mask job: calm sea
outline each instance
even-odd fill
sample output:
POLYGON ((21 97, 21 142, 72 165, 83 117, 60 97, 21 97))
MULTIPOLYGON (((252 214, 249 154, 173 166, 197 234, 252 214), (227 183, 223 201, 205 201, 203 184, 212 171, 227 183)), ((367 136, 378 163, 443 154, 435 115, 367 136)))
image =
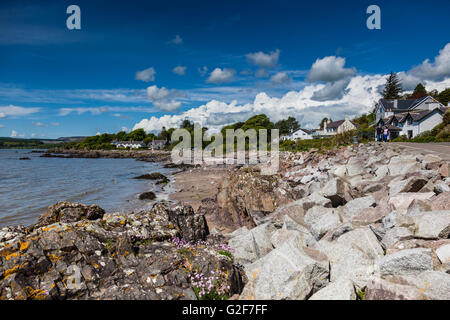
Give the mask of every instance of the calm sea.
POLYGON ((170 185, 162 188, 147 180, 137 180, 131 178, 146 173, 158 172, 169 175, 173 169, 164 169, 160 163, 154 163, 138 161, 134 159, 113 159, 41 158, 39 153, 32 153, 28 150, 0 150, 0 227, 21 224, 28 225, 34 223, 39 215, 44 212, 48 206, 60 201, 67 201, 88 204, 97 204, 108 212, 128 212, 151 207, 153 203, 139 200, 137 195, 146 191, 154 191, 158 196, 157 200, 167 199, 171 189, 170 185), (18 160, 22 157, 28 157, 32 160, 18 160))

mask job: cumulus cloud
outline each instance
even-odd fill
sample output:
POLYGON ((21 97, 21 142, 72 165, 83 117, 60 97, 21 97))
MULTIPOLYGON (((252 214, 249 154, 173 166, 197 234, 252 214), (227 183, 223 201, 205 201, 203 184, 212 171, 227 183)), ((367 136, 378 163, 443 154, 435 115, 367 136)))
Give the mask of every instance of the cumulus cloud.
POLYGON ((173 111, 181 107, 181 102, 175 100, 174 97, 180 96, 182 95, 175 90, 169 90, 164 87, 159 88, 155 85, 147 88, 146 90, 148 99, 152 102, 155 107, 161 110, 169 111, 173 111))
POLYGON ((332 100, 320 101, 313 98, 317 91, 322 90, 326 85, 317 83, 308 85, 298 91, 289 91, 280 98, 270 96, 263 92, 257 94, 252 102, 240 105, 235 100, 228 104, 222 101, 214 100, 176 115, 166 115, 159 118, 155 117, 144 119, 135 125, 133 129, 142 128, 148 131, 159 131, 163 126, 167 128, 176 127, 186 118, 210 128, 211 132, 218 131, 224 125, 245 120, 253 115, 264 113, 269 116, 272 121, 277 121, 294 115, 303 127, 316 128, 323 117, 331 117, 335 119, 343 119, 346 115, 355 116, 372 111, 375 103, 381 97, 379 87, 385 84, 385 75, 354 76, 349 82, 343 95, 332 100))
POLYGON ((271 82, 274 84, 282 84, 286 83, 290 81, 290 79, 287 73, 288 72, 278 72, 270 78, 271 82))
POLYGON ((177 66, 172 70, 173 72, 174 73, 178 75, 184 75, 187 68, 186 66, 177 66))
POLYGON ((275 67, 278 63, 279 58, 280 54, 280 50, 276 49, 275 51, 268 53, 268 54, 261 51, 253 53, 250 53, 246 54, 246 58, 249 63, 253 65, 257 66, 261 68, 271 68, 275 67))
POLYGON ((320 101, 335 100, 342 98, 345 92, 344 91, 350 81, 350 79, 344 79, 337 81, 328 83, 322 88, 315 92, 314 93, 311 99, 314 100, 320 101))
POLYGON ((434 62, 430 62, 427 58, 423 63, 417 66, 410 70, 409 74, 418 78, 423 79, 435 81, 441 81, 449 77, 450 77, 450 43, 447 43, 445 47, 439 51, 439 55, 435 57, 434 62))
POLYGON ((154 68, 152 67, 151 67, 144 70, 136 72, 135 77, 136 80, 140 80, 146 82, 154 81, 156 72, 154 68))
POLYGON ((346 78, 355 74, 356 72, 355 68, 344 68, 345 62, 345 58, 338 57, 334 56, 329 56, 321 59, 317 59, 313 64, 308 74, 308 80, 311 82, 321 81, 326 82, 332 82, 340 80, 346 78))
POLYGON ((17 106, 11 105, 7 105, 9 106, 0 106, 0 118, 5 118, 10 116, 14 117, 30 115, 31 114, 37 113, 42 109, 38 108, 28 108, 17 106))
POLYGON ((423 84, 428 88, 426 89, 432 88, 437 90, 441 90, 445 89, 450 81, 450 43, 447 43, 445 47, 439 51, 439 55, 435 57, 434 62, 430 62, 428 58, 421 64, 408 71, 397 72, 400 80, 401 80, 403 89, 406 91, 412 91, 419 82, 423 84))
POLYGON ((233 69, 225 68, 223 69, 219 68, 215 68, 210 74, 207 80, 205 81, 208 83, 213 83, 218 84, 227 83, 232 81, 235 75, 236 71, 233 69))
POLYGON ((18 133, 16 130, 12 130, 11 133, 10 137, 13 138, 24 138, 25 136, 26 135, 22 133, 18 133))

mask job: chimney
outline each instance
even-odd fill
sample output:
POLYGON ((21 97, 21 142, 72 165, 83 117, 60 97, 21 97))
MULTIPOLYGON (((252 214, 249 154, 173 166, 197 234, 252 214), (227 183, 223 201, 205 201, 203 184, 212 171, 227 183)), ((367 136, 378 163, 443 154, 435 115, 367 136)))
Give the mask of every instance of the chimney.
POLYGON ((349 121, 349 117, 347 116, 345 116, 345 121, 349 121))

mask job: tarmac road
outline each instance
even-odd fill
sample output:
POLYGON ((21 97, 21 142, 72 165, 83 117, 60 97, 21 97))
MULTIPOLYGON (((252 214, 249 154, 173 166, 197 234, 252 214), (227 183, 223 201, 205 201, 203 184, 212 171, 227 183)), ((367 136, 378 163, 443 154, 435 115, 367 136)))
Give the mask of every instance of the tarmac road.
POLYGON ((424 154, 434 154, 440 157, 444 160, 450 160, 450 142, 434 143, 422 143, 402 142, 391 142, 393 144, 416 150, 419 153, 424 154))

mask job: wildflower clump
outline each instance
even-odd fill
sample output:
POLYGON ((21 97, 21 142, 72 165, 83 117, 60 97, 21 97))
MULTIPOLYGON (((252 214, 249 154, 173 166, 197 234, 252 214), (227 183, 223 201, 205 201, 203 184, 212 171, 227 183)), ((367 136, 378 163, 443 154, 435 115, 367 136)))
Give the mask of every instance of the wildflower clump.
MULTIPOLYGON (((218 268, 211 271, 206 271, 206 274, 199 271, 199 268, 190 264, 188 270, 193 273, 189 277, 193 290, 199 300, 223 300, 228 299, 230 292, 230 286, 228 281, 229 273, 218 268)), ((226 244, 220 243, 214 243, 206 241, 188 242, 176 236, 169 241, 178 249, 178 252, 186 256, 190 254, 196 256, 200 255, 202 250, 213 252, 218 255, 226 256, 233 261, 233 257, 232 252, 234 252, 233 248, 226 244)))
POLYGON ((211 271, 210 275, 206 275, 197 272, 190 276, 190 280, 194 291, 196 295, 199 300, 224 300, 228 299, 228 294, 230 290, 230 286, 226 285, 228 277, 228 274, 220 270, 211 271))

